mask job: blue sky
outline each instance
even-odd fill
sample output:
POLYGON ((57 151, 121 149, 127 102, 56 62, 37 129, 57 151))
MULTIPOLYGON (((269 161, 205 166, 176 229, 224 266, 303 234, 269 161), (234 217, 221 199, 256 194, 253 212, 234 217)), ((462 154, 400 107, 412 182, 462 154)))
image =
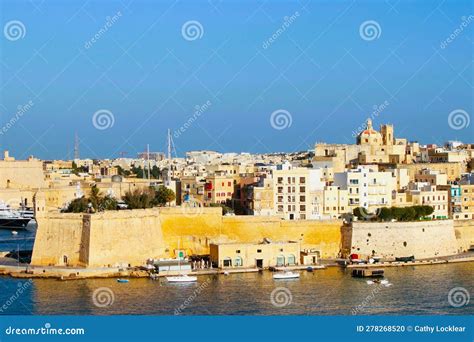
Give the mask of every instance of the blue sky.
POLYGON ((397 136, 426 143, 442 143, 450 138, 473 142, 474 122, 453 128, 448 123, 450 112, 460 113, 469 120, 473 113, 473 45, 474 10, 470 1, 181 1, 43 1, 1 0, 0 17, 3 34, 0 41, 0 129, 0 148, 10 150, 18 159, 32 154, 41 158, 67 158, 73 149, 75 132, 79 134, 81 157, 114 158, 122 151, 133 157, 149 143, 152 150, 165 150, 167 128, 176 133, 174 140, 179 156, 188 150, 203 149, 254 152, 293 151, 312 148, 316 141, 353 143, 353 134, 374 111, 374 106, 385 107, 375 116, 374 125, 393 122, 397 136), (27 103, 32 103, 13 124, 7 125, 27 103), (271 123, 272 113, 289 120, 271 123), (207 104, 206 108, 195 115, 196 108, 207 104))

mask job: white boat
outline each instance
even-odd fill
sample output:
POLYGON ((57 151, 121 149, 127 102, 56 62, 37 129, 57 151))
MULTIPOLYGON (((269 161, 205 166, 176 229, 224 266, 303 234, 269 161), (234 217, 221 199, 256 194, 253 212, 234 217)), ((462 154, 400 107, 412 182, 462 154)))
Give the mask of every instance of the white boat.
POLYGON ((273 279, 292 279, 299 278, 300 276, 300 274, 298 273, 287 271, 285 272, 280 272, 276 273, 273 275, 273 279))
MULTIPOLYGON (((189 276, 185 274, 182 274, 178 276, 166 276, 167 281, 170 282, 180 283, 187 282, 193 282, 197 281, 197 277, 195 276, 189 276)), ((181 271, 181 258, 179 254, 178 256, 178 266, 181 271)), ((180 241, 179 239, 178 242, 178 250, 179 252, 180 241)))
POLYGON ((13 235, 18 235, 18 232, 13 230, 11 233, 13 235))
POLYGON ((197 281, 197 277, 196 276, 180 275, 178 276, 167 276, 166 278, 168 282, 193 282, 197 281))

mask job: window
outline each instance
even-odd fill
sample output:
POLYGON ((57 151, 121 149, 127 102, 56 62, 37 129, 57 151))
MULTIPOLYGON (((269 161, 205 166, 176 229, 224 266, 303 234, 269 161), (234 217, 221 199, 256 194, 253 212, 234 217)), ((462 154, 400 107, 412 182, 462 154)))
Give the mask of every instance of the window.
POLYGON ((300 177, 299 181, 301 185, 302 184, 305 184, 305 177, 300 177))
POLYGON ((305 196, 300 196, 300 202, 305 202, 305 196))
POLYGON ((283 182, 283 177, 278 177, 277 182, 278 184, 282 184, 283 182))
POLYGON ((261 249, 257 249, 257 253, 261 253, 263 251, 261 249))
POLYGON ((231 258, 228 257, 224 259, 223 262, 223 266, 226 267, 230 267, 232 266, 232 262, 231 258))
POLYGON ((300 205, 300 211, 306 211, 306 206, 304 205, 300 205))
POLYGON ((300 192, 305 192, 305 186, 300 186, 300 192))
POLYGON ((236 250, 236 253, 239 254, 240 254, 241 251, 240 250, 236 250))
POLYGON ((243 266, 243 259, 240 257, 236 257, 234 261, 234 266, 240 267, 238 266, 243 266))

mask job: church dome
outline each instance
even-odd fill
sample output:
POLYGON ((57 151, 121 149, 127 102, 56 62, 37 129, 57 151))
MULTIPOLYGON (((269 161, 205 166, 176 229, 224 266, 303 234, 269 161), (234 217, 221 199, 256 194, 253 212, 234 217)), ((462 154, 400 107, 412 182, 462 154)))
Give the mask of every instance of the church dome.
POLYGON ((381 145, 383 142, 382 135, 377 131, 373 129, 372 124, 372 120, 368 118, 366 129, 362 131, 359 135, 357 139, 357 143, 360 145, 381 145))

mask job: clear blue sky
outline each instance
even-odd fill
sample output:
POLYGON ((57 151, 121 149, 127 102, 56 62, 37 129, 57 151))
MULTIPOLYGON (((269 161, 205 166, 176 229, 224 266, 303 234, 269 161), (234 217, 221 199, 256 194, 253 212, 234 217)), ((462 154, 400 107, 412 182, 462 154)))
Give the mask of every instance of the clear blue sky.
POLYGON ((149 143, 152 150, 165 150, 167 127, 175 132, 193 115, 196 105, 211 104, 175 141, 178 153, 198 149, 256 152, 305 150, 313 147, 315 141, 353 143, 353 133, 373 111, 373 106, 389 103, 373 121, 376 127, 385 122, 394 123, 397 136, 426 143, 441 143, 451 138, 473 142, 474 122, 459 130, 449 128, 448 117, 453 110, 462 110, 473 117, 473 62, 474 22, 472 2, 468 1, 238 1, 58 1, 1 0, 1 70, 0 128, 14 117, 18 107, 32 101, 33 105, 0 136, 0 148, 10 150, 19 158, 32 154, 41 158, 66 158, 73 147, 75 131, 79 133, 81 157, 112 158, 123 150, 133 157, 149 143), (291 114, 291 126, 275 130, 270 123, 271 113, 281 109, 291 114), (113 126, 100 130, 93 125, 93 114, 103 109, 113 114, 113 126), (189 21, 198 21, 198 37, 182 34, 182 26, 189 21), (21 21, 20 38, 13 32, 4 32, 10 21, 21 21), (367 21, 376 21, 374 36, 360 31, 361 25, 367 21), (115 15, 116 19, 104 33, 100 29, 115 15), (465 26, 460 33, 454 33, 464 22, 465 26), (276 39, 268 45, 268 40, 273 34, 276 39), (89 42, 96 34, 99 38, 94 43, 89 42), (455 39, 445 41, 452 33, 455 39))

